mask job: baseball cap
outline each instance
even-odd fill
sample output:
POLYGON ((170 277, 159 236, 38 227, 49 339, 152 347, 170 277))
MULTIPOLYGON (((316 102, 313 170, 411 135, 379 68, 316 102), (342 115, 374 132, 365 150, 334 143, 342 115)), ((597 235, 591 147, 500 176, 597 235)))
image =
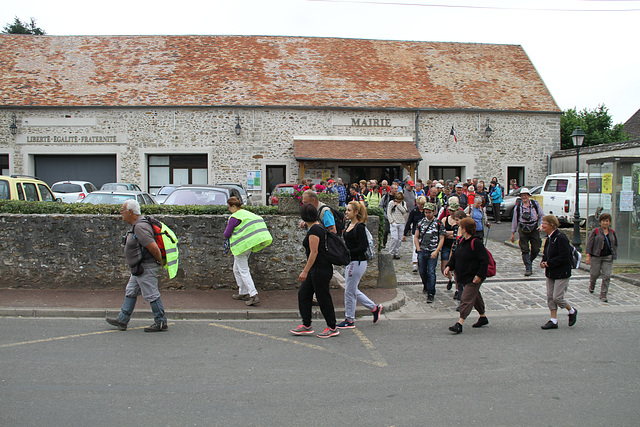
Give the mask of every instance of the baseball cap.
POLYGON ((435 186, 437 188, 443 188, 443 185, 438 182, 435 186))
POLYGON ((328 183, 334 183, 335 181, 331 179, 330 180, 329 178, 328 183))
POLYGON ((414 181, 410 180, 407 182, 408 187, 409 186, 415 186, 415 185, 414 181))
POLYGON ((456 188, 462 188, 464 187, 462 183, 458 183, 456 186, 456 188))

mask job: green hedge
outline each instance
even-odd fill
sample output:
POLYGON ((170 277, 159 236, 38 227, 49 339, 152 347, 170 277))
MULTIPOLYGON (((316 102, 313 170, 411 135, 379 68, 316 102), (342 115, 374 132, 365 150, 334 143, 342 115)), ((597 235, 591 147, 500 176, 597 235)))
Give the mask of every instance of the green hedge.
MULTIPOLYGON (((118 205, 73 203, 31 202, 2 200, 0 203, 0 213, 25 214, 74 214, 119 215, 123 205, 118 205)), ((195 205, 180 206, 176 205, 159 205, 141 205, 141 212, 144 214, 157 215, 213 215, 228 214, 229 212, 226 205, 209 205, 205 206, 195 205)), ((277 207, 267 206, 245 206, 244 208, 259 215, 273 215, 278 213, 277 207)))

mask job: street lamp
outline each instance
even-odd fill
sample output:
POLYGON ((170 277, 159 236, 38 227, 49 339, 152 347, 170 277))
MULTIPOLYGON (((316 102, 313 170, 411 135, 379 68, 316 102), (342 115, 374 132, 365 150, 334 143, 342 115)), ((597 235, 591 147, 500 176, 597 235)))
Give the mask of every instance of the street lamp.
POLYGON ((578 126, 571 135, 573 143, 576 148, 576 187, 575 200, 574 223, 574 230, 572 244, 578 251, 582 251, 580 247, 582 243, 581 239, 580 228, 579 198, 579 157, 580 147, 583 143, 586 135, 584 131, 578 126))
POLYGON ((487 118, 485 132, 485 136, 488 140, 491 136, 493 131, 491 127, 490 126, 490 120, 491 119, 487 118))
POLYGON ((17 130, 16 117, 15 113, 13 113, 12 118, 12 122, 9 127, 10 131, 10 132, 14 137, 17 133, 17 130))
POLYGON ((237 119, 237 123, 235 127, 235 132, 238 137, 241 133, 242 128, 241 127, 240 122, 240 118, 238 114, 236 118, 237 119))

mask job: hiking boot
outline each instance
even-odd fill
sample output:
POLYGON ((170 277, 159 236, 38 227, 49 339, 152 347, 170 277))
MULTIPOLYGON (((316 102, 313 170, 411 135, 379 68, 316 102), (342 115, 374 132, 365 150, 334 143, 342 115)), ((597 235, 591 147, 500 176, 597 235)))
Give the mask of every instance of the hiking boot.
POLYGON ((484 317, 479 317, 478 321, 474 324, 471 326, 474 328, 478 328, 483 326, 489 324, 489 322, 485 315, 484 317))
POLYGON ((454 334, 459 334, 463 331, 463 327, 460 323, 456 323, 456 324, 448 328, 450 331, 456 333, 454 334))
POLYGON ((234 294, 233 293, 232 298, 236 300, 241 300, 245 301, 249 300, 250 297, 249 294, 234 294))
POLYGON ((355 328, 354 322, 351 322, 346 319, 340 323, 336 325, 336 328, 341 329, 351 329, 355 328))
POLYGON ((166 322, 161 322, 163 323, 155 323, 145 328, 144 329, 145 332, 159 332, 168 330, 168 327, 166 322))
POLYGON ((124 331, 127 329, 127 324, 119 321, 117 319, 107 318, 106 317, 106 322, 110 324, 119 328, 119 330, 124 331))
POLYGON ((333 328, 333 329, 326 327, 322 333, 317 334, 317 337, 322 338, 327 338, 339 335, 340 332, 339 331, 337 328, 333 328))
POLYGON ((384 307, 380 304, 381 305, 377 305, 375 309, 372 311, 373 317, 373 322, 374 324, 378 322, 379 321, 379 317, 382 312, 383 308, 384 307))
POLYGON ((251 306, 259 304, 259 298, 257 294, 252 297, 248 298, 245 303, 247 306, 251 306))

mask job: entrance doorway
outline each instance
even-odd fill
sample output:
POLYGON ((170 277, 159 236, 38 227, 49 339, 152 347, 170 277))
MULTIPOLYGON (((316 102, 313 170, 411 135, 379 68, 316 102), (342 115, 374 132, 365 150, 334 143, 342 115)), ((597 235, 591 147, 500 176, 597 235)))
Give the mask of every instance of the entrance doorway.
POLYGON ((266 197, 265 204, 269 204, 268 203, 270 196, 276 185, 282 183, 286 183, 286 165, 266 165, 266 173, 267 177, 266 182, 266 197))
POLYGON ((515 179, 518 186, 521 187, 527 184, 524 180, 525 174, 525 167, 507 167, 507 184, 511 190, 510 185, 512 179, 515 179))

